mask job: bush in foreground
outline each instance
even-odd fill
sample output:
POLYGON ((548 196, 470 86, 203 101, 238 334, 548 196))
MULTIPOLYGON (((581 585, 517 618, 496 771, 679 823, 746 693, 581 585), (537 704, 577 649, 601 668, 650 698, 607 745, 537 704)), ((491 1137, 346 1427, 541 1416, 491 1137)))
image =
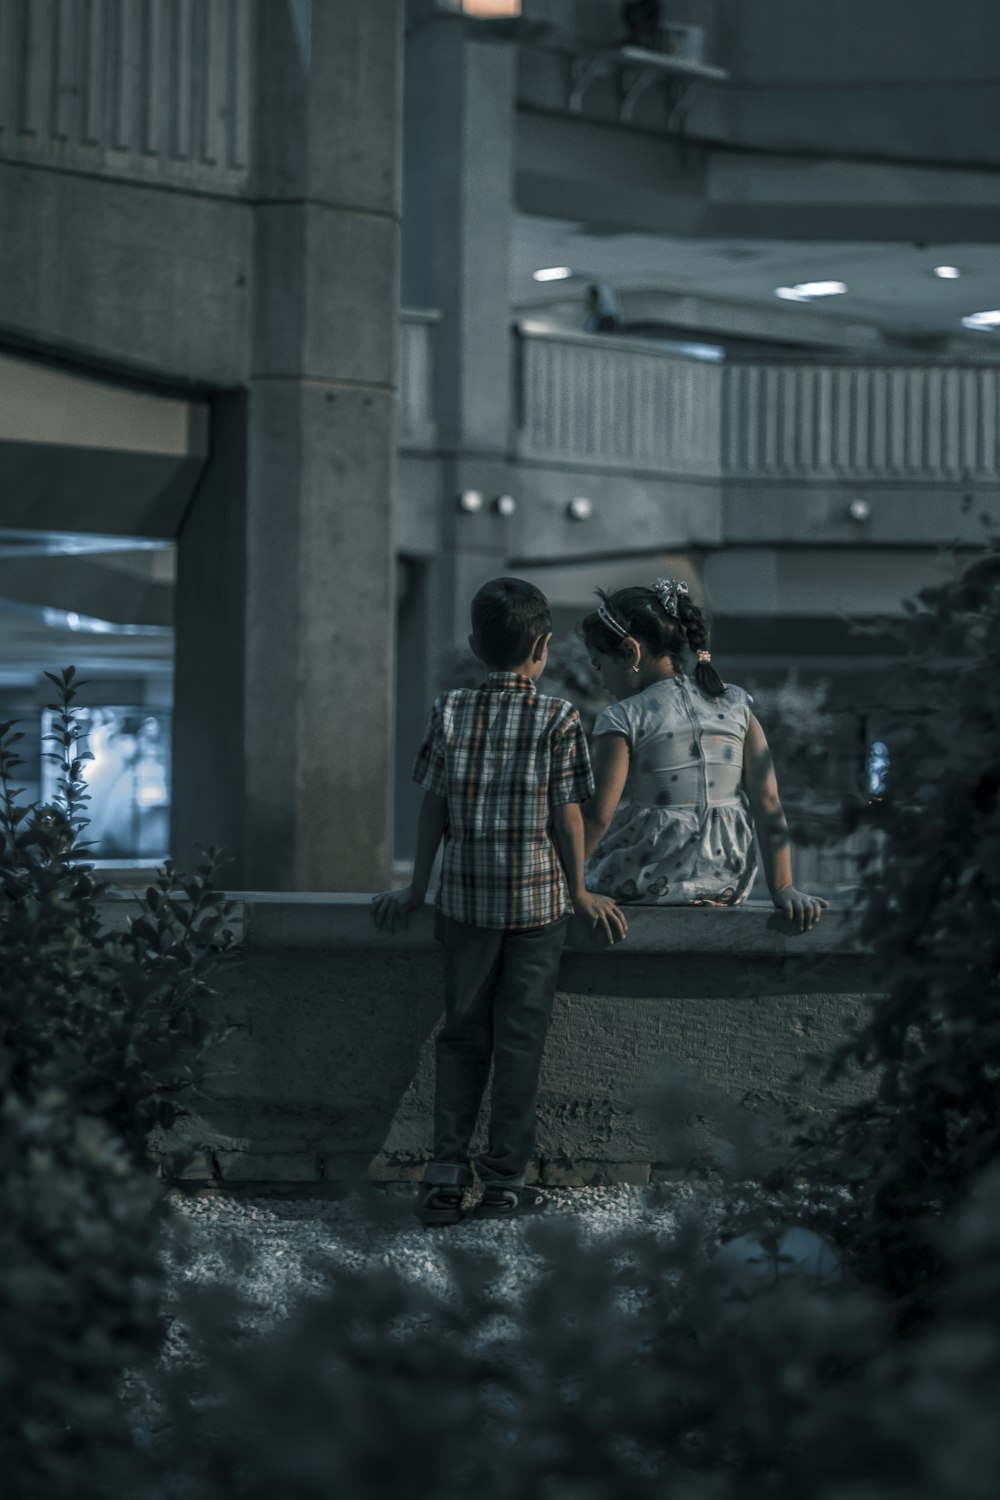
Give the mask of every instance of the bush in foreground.
POLYGON ((96 903, 103 891, 86 859, 84 762, 72 709, 77 686, 72 669, 53 680, 58 696, 53 756, 60 769, 59 790, 51 805, 22 805, 16 785, 18 734, 10 723, 0 727, 0 1227, 0 1471, 30 1500, 112 1494, 135 1459, 117 1392, 123 1371, 150 1356, 162 1342, 160 1235, 166 1204, 146 1154, 151 1124, 169 1124, 203 1075, 208 1050, 216 1038, 201 1014, 210 971, 229 950, 225 904, 212 882, 211 861, 183 883, 185 901, 175 899, 176 873, 167 867, 127 933, 104 932, 96 903))

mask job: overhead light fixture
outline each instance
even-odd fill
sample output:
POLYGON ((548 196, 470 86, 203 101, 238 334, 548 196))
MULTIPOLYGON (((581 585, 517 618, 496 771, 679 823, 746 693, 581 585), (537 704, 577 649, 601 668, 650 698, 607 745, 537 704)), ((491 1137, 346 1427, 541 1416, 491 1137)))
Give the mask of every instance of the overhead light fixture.
POLYGON ((775 295, 786 300, 801 301, 810 301, 816 298, 839 295, 846 293, 847 287, 845 283, 838 281, 816 281, 775 288, 775 295))
POLYGON ((461 511, 468 514, 474 514, 483 510, 484 498, 481 492, 473 490, 465 490, 458 496, 458 506, 461 511))
POLYGON ((593 513, 593 504, 588 497, 578 496, 571 499, 566 508, 567 515, 574 521, 584 521, 590 519, 593 513))
POLYGON ((960 269, 954 266, 942 265, 933 268, 932 274, 939 279, 958 279, 961 275, 960 269))
POLYGON ((507 494, 503 494, 496 498, 493 503, 493 507, 496 513, 504 517, 509 517, 516 513, 517 503, 514 496, 507 494))
POLYGON ((983 331, 990 331, 1000 328, 1000 309, 994 309, 975 313, 965 316, 961 319, 962 325, 968 328, 983 331))
POLYGON ((564 266, 536 269, 532 274, 535 280, 541 282, 555 281, 569 278, 573 275, 572 268, 564 266))
POLYGON ((466 15, 490 19, 495 18, 515 18, 521 16, 521 0, 462 0, 461 9, 466 15))

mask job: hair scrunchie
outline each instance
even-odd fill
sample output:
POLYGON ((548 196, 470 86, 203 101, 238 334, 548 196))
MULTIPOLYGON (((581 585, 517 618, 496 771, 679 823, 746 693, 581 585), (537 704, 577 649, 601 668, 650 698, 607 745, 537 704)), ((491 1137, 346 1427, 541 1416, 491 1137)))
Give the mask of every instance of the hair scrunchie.
POLYGON ((678 597, 682 594, 689 594, 688 584, 683 580, 676 580, 664 578, 657 578, 649 586, 666 613, 673 617, 678 617, 678 597))

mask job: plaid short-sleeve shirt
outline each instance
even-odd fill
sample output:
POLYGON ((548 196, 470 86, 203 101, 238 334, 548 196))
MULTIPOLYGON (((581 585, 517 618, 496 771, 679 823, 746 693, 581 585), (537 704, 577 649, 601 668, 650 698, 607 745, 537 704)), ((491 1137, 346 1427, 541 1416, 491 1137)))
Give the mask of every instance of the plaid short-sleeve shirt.
POLYGON ((538 694, 531 679, 512 672, 491 672, 482 688, 453 690, 436 698, 414 769, 414 780, 426 790, 447 799, 448 813, 438 905, 446 916, 465 923, 492 928, 524 928, 549 924, 572 910, 566 880, 551 834, 551 808, 564 803, 584 801, 593 794, 594 782, 578 712, 566 700, 538 694))

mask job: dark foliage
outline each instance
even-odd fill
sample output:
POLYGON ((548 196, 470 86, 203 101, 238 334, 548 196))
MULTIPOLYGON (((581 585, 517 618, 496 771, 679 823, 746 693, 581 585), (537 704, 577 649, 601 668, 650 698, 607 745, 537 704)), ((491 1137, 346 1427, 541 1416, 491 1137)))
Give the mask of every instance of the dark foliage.
POLYGON ((1000 1179, 992 1178, 950 1230, 950 1281, 929 1322, 911 1338, 899 1338, 891 1299, 848 1280, 823 1289, 797 1278, 763 1281, 753 1296, 734 1289, 701 1254, 705 1232, 696 1224, 668 1242, 644 1232, 588 1245, 571 1220, 534 1227, 529 1252, 543 1263, 539 1281, 518 1303, 499 1295, 490 1261, 452 1254, 452 1289, 440 1296, 379 1266, 355 1274, 327 1269, 328 1284, 284 1325, 257 1344, 244 1328, 246 1310, 216 1294, 192 1297, 186 1310, 196 1360, 168 1378, 166 1399, 173 1427, 155 1454, 163 1479, 153 1494, 167 1500, 183 1472, 185 1500, 329 1500, 405 1493, 417 1500, 522 1500, 644 1500, 660 1494, 687 1500, 858 1500, 992 1500, 1000 1457, 995 1405, 1000 1386, 1000 1334, 981 1314, 1000 1295, 1000 1179))
POLYGON ((893 715, 887 735, 892 756, 886 795, 878 809, 884 852, 869 862, 863 894, 863 934, 875 956, 878 984, 885 991, 856 1035, 846 1040, 830 1064, 833 1076, 853 1065, 879 1073, 878 1096, 847 1110, 806 1142, 794 1169, 806 1172, 815 1186, 818 1212, 827 1216, 865 1275, 912 1302, 915 1310, 944 1270, 939 1228, 953 1210, 968 1202, 973 1185, 1000 1154, 1000 594, 1000 554, 992 549, 957 581, 922 592, 904 622, 886 625, 911 648, 885 689, 893 715))
POLYGON ((114 1491, 113 1476, 133 1458, 117 1396, 121 1373, 157 1348, 162 1338, 158 1234, 165 1201, 146 1156, 151 1125, 168 1125, 198 1084, 214 1036, 201 1014, 209 973, 230 948, 225 903, 213 884, 214 858, 184 880, 168 865, 124 932, 103 929, 97 902, 104 889, 86 861, 84 762, 72 706, 78 686, 72 668, 52 680, 59 696, 51 757, 59 766, 59 791, 50 805, 21 805, 15 784, 20 736, 11 724, 0 725, 0 1085, 3 1121, 0 1156, 0 1473, 33 1500, 61 1500, 114 1491))

